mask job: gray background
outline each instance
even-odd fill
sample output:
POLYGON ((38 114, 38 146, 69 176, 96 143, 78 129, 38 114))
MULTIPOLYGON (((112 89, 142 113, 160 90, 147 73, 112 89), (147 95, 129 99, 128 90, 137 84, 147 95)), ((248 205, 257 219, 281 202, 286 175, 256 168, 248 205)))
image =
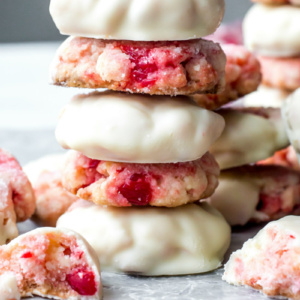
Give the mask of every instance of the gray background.
MULTIPOLYGON (((52 21, 48 10, 49 4, 49 0, 0 0, 0 43, 7 42, 41 41, 56 40, 64 39, 64 37, 60 36, 52 21)), ((224 20, 226 22, 242 18, 251 5, 250 0, 226 0, 226 14, 224 20)))

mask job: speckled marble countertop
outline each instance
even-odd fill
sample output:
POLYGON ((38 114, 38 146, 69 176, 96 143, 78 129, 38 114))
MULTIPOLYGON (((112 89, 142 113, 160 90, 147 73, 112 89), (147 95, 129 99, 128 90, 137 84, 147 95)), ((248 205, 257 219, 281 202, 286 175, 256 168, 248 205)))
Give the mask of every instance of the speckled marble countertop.
MULTIPOLYGON (((58 45, 57 43, 32 44, 0 45, 0 147, 5 148, 15 155, 22 165, 45 154, 62 151, 54 137, 54 130, 58 114, 60 110, 73 94, 77 94, 78 90, 54 87, 48 85, 48 66, 58 45)), ((104 289, 104 300, 173 300, 177 299, 184 300, 262 300, 267 298, 251 289, 231 286, 221 280, 223 269, 221 268, 214 272, 191 276, 165 277, 138 277, 106 273, 102 273, 104 289)), ((236 228, 232 235, 232 241, 229 253, 241 247, 244 241, 255 235, 260 227, 236 228)), ((18 225, 21 233, 34 228, 36 225, 30 221, 18 225)))

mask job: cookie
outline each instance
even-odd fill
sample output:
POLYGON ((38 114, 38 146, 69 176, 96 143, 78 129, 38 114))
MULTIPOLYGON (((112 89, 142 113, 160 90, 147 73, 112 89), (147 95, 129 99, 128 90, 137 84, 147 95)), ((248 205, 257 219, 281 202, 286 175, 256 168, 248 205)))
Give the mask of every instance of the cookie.
POLYGON ((79 197, 83 199, 88 200, 100 205, 104 205, 120 207, 137 206, 159 206, 174 207, 197 201, 202 198, 207 198, 213 193, 218 184, 219 168, 212 155, 207 153, 201 158, 195 161, 182 163, 158 164, 133 164, 94 160, 89 158, 78 152, 74 151, 70 151, 64 168, 62 181, 65 188, 79 197))
POLYGON ((230 44, 226 44, 221 46, 226 55, 227 59, 225 71, 225 90, 217 94, 199 94, 192 96, 193 100, 202 107, 213 110, 218 108, 228 103, 253 92, 257 89, 261 81, 261 70, 259 61, 253 54, 241 46, 230 44))
POLYGON ((118 93, 107 91, 106 92, 75 96, 72 100, 63 110, 60 116, 56 130, 56 137, 59 143, 65 148, 76 150, 93 159, 121 162, 136 163, 170 163, 197 160, 205 154, 211 145, 221 134, 225 126, 223 118, 217 114, 200 108, 190 99, 183 97, 152 96, 118 93))
POLYGON ((12 191, 12 199, 18 222, 24 221, 31 217, 34 212, 35 208, 35 198, 33 190, 31 185, 27 177, 23 171, 21 167, 15 158, 11 154, 4 150, 0 148, 0 179, 6 183, 12 191))
POLYGON ((226 264, 223 279, 229 283, 235 285, 242 285, 249 286, 271 297, 280 296, 291 299, 299 299, 300 295, 299 278, 299 270, 300 266, 299 255, 300 248, 299 246, 300 234, 299 230, 300 226, 300 217, 289 216, 277 221, 272 222, 267 225, 253 238, 244 243, 243 247, 232 254, 229 260, 226 264))
POLYGON ((222 213, 229 224, 234 225, 244 225, 250 222, 264 222, 278 219, 286 215, 293 214, 300 214, 299 203, 300 205, 300 172, 286 167, 271 165, 250 165, 222 171, 219 180, 219 185, 215 193, 210 198, 209 203, 216 208, 222 213))
POLYGON ((225 82, 224 73, 226 58, 220 46, 210 41, 200 40, 165 42, 144 42, 105 40, 75 37, 70 37, 59 48, 51 68, 51 77, 54 84, 66 86, 88 88, 106 88, 110 90, 161 95, 187 95, 195 93, 213 93, 223 90, 225 82))
POLYGON ((57 229, 44 227, 32 231, 20 236, 12 241, 8 245, 0 246, 0 278, 6 278, 11 284, 14 290, 16 290, 16 282, 18 291, 22 297, 34 295, 43 296, 59 299, 81 300, 79 299, 94 300, 101 299, 102 292, 101 288, 100 269, 99 261, 94 251, 84 239, 78 234, 70 230, 61 228, 57 229))
POLYGON ((62 185, 62 171, 65 159, 65 154, 52 154, 40 158, 34 161, 30 162, 24 167, 24 171, 27 175, 32 184, 36 198, 36 209, 34 215, 35 219, 40 225, 47 226, 53 226, 55 227, 57 219, 67 210, 72 203, 78 200, 76 196, 64 189, 62 185))
POLYGON ((298 114, 300 107, 300 88, 297 90, 289 96, 287 100, 282 107, 282 115, 287 133, 291 144, 294 148, 297 154, 298 158, 299 161, 300 159, 300 125, 299 112, 298 114))
POLYGON ((105 39, 148 41, 169 40, 185 40, 203 37, 214 32, 220 24, 223 18, 225 6, 224 0, 166 0, 162 1, 158 0, 145 1, 131 0, 116 0, 112 1, 98 0, 52 0, 50 3, 50 12, 55 23, 62 34, 105 39))
POLYGON ((280 109, 272 108, 232 108, 219 110, 218 112, 225 120, 226 125, 223 133, 219 139, 210 147, 210 151, 215 157, 222 170, 255 162, 265 159, 273 155, 276 151, 287 147, 289 143, 282 119, 280 109))
POLYGON ((14 205, 12 200, 13 198, 13 194, 11 186, 9 185, 4 181, 0 178, 0 245, 2 245, 8 242, 14 238, 18 236, 18 231, 16 222, 17 222, 16 218, 16 214, 14 209, 14 205))
POLYGON ((248 12, 244 19, 243 28, 245 45, 250 51, 257 52, 259 55, 269 57, 296 57, 300 55, 300 7, 288 5, 278 6, 271 5, 255 4, 248 12))
POLYGON ((147 276, 178 275, 201 273, 213 270, 220 266, 224 255, 229 246, 230 240, 230 228, 220 213, 205 203, 200 205, 190 204, 171 209, 165 208, 144 207, 143 209, 135 208, 126 208, 104 207, 85 202, 79 202, 72 205, 67 213, 60 217, 57 224, 58 228, 62 227, 69 228, 78 232, 85 237, 95 250, 100 260, 102 270, 113 272, 147 276))
POLYGON ((300 88, 300 57, 290 58, 281 58, 263 57, 258 57, 261 64, 262 71, 263 77, 263 81, 262 79, 263 84, 276 88, 290 91, 291 92, 299 88, 300 88))

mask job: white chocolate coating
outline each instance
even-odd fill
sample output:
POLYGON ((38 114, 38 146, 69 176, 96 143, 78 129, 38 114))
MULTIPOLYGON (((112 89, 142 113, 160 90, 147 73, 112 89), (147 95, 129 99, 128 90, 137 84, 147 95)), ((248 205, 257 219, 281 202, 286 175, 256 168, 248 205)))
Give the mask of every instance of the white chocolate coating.
POLYGON ((18 289, 16 277, 11 273, 7 273, 0 276, 0 292, 1 300, 19 300, 22 298, 18 289))
POLYGON ((51 0, 50 7, 50 12, 55 23, 62 34, 94 38, 125 40, 151 41, 166 40, 185 40, 203 37, 213 33, 217 29, 223 18, 225 5, 224 0, 143 0, 64 0, 51 0))
POLYGON ((280 89, 269 87, 264 85, 260 85, 257 91, 256 91, 245 96, 242 100, 242 105, 246 107, 270 107, 279 108, 281 107, 283 103, 290 94, 290 92, 280 89))
POLYGON ((268 216, 264 216, 263 214, 256 211, 256 209, 259 199, 260 187, 259 183, 254 180, 249 180, 249 178, 243 178, 221 176, 219 181, 219 185, 216 191, 207 201, 214 207, 219 210, 226 220, 231 226, 240 225, 244 225, 248 223, 252 218, 257 217, 263 221, 268 220, 268 216))
POLYGON ((286 130, 291 143, 296 151, 298 158, 299 162, 300 160, 300 119, 299 115, 300 109, 300 87, 299 89, 289 96, 289 97, 282 107, 282 114, 285 125, 286 130))
POLYGON ((273 155, 275 151, 287 147, 289 143, 281 117, 278 109, 265 109, 269 116, 268 118, 248 112, 246 112, 235 110, 223 110, 217 111, 224 117, 226 125, 224 132, 218 140, 211 146, 210 151, 215 157, 220 166, 221 170, 256 162, 267 158, 273 155))
POLYGON ((230 242, 230 228, 221 215, 209 205, 205 203, 198 206, 194 204, 187 205, 176 208, 155 208, 149 207, 141 208, 121 208, 103 207, 84 202, 78 202, 65 214, 58 220, 57 226, 71 228, 85 237, 96 251, 100 260, 102 270, 159 276, 166 275, 192 274, 210 271, 219 267, 230 242))
POLYGON ((202 109, 189 99, 185 97, 153 96, 108 92, 76 97, 63 109, 56 130, 56 138, 63 147, 76 150, 93 159, 134 163, 163 163, 189 161, 195 160, 203 156, 208 150, 211 145, 220 135, 224 127, 224 119, 213 112, 202 109))
POLYGON ((265 5, 261 4, 255 4, 249 11, 244 19, 243 28, 245 45, 249 50, 257 52, 261 55, 265 56, 280 57, 285 57, 300 56, 300 7, 288 5, 278 6, 265 5))

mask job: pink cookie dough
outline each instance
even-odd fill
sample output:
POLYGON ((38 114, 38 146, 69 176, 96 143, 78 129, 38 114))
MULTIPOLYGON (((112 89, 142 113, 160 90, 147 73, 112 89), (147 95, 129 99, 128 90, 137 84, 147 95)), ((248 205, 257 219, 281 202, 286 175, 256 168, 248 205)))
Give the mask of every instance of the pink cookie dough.
POLYGON ((83 199, 88 200, 100 205, 104 205, 121 207, 128 206, 159 206, 174 207, 196 201, 202 198, 209 197, 214 191, 218 183, 219 169, 218 165, 212 155, 207 153, 201 158, 195 161, 180 163, 152 164, 121 163, 95 160, 91 159, 76 151, 70 151, 67 160, 63 174, 63 184, 66 189, 83 199))
POLYGON ((214 93, 220 91, 224 88, 224 73, 226 58, 220 46, 210 41, 202 40, 154 42, 116 41, 75 37, 71 37, 64 42, 57 52, 52 68, 52 80, 54 84, 67 86, 87 88, 107 88, 112 90, 136 93, 142 93, 162 95, 187 95, 195 93, 214 93))

